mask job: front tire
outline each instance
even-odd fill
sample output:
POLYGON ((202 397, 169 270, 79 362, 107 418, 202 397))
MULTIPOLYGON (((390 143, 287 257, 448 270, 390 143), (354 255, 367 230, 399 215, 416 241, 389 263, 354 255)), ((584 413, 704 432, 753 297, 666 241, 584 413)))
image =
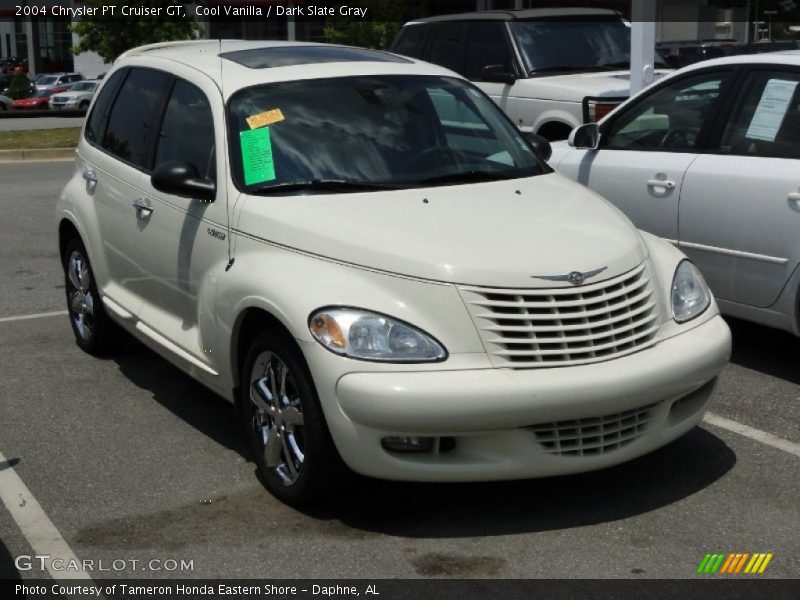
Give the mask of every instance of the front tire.
POLYGON ((67 304, 71 324, 78 346, 89 354, 97 355, 105 353, 110 347, 116 332, 113 324, 105 312, 96 284, 86 250, 80 239, 74 239, 68 243, 64 255, 65 284, 67 304))
POLYGON ((301 353, 290 336, 274 331, 269 331, 254 339, 246 356, 240 389, 243 426, 265 487, 280 500, 289 505, 308 504, 333 491, 347 471, 333 443, 323 415, 312 379, 301 353))

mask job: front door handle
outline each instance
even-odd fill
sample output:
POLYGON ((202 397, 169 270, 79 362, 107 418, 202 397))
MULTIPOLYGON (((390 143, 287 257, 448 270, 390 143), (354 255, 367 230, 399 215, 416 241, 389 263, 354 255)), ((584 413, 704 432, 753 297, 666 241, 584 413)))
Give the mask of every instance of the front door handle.
POLYGON ((135 209, 137 213, 137 216, 141 216, 148 217, 152 214, 154 210, 153 206, 147 204, 144 200, 140 199, 136 199, 132 201, 132 205, 135 209))
POLYGON ((652 179, 647 181, 647 187, 659 187, 664 188, 670 190, 674 189, 676 187, 676 183, 674 181, 668 180, 652 179))
POLYGON ((88 168, 84 170, 82 175, 84 179, 85 180, 90 183, 95 183, 97 182, 97 178, 93 170, 88 168))

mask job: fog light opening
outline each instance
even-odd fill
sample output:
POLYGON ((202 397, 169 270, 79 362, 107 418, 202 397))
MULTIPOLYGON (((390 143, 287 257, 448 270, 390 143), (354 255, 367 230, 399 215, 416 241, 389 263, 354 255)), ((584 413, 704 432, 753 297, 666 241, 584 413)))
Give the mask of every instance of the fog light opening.
POLYGON ((437 438, 431 437, 405 436, 392 436, 383 438, 381 442, 384 449, 391 452, 404 453, 429 453, 433 451, 436 444, 437 438))

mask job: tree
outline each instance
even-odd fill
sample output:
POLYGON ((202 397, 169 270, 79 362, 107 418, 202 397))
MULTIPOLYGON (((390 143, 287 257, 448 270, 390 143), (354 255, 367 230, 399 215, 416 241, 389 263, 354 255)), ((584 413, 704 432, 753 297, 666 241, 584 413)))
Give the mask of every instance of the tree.
POLYGON ((113 15, 102 15, 102 7, 110 4, 101 0, 85 0, 85 6, 98 8, 98 16, 88 17, 71 25, 71 30, 79 36, 79 43, 71 50, 76 54, 87 51, 93 51, 100 55, 105 62, 111 63, 122 53, 134 47, 146 44, 167 41, 193 39, 202 27, 182 10, 182 16, 166 16, 165 9, 168 4, 180 6, 181 4, 172 0, 165 2, 161 0, 132 0, 127 6, 148 9, 162 8, 159 16, 122 16, 122 5, 117 5, 113 15))
POLYGON ((32 93, 30 81, 27 75, 23 72, 18 72, 14 77, 9 87, 6 91, 6 96, 14 100, 31 97, 32 93))
POLYGON ((323 30, 326 42, 377 49, 386 49, 391 43, 401 27, 405 8, 403 3, 396 0, 359 0, 351 4, 368 9, 365 18, 352 17, 345 21, 343 16, 327 24, 323 30))

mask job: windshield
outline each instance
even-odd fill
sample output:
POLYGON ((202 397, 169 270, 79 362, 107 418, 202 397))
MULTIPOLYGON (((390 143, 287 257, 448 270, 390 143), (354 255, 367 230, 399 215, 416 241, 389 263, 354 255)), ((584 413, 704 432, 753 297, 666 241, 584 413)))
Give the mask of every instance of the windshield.
POLYGON ((489 98, 468 83, 454 78, 416 76, 365 76, 283 82, 244 89, 233 96, 228 105, 232 172, 238 187, 250 193, 276 193, 280 191, 362 191, 372 189, 392 189, 524 177, 549 172, 517 130, 489 98))
POLYGON ((97 84, 95 83, 83 82, 75 83, 70 86, 70 91, 90 91, 94 89, 97 84))
POLYGON ((52 85, 56 83, 57 79, 57 77, 53 76, 47 76, 39 79, 35 82, 39 85, 52 85))
MULTIPOLYGON (((518 21, 510 23, 511 30, 522 55, 527 72, 534 75, 538 72, 545 72, 551 75, 555 72, 588 71, 596 70, 629 69, 630 57, 631 29, 629 25, 617 18, 603 20, 594 17, 583 20, 554 20, 518 21)), ((656 67, 666 67, 666 63, 656 52, 656 67)))

